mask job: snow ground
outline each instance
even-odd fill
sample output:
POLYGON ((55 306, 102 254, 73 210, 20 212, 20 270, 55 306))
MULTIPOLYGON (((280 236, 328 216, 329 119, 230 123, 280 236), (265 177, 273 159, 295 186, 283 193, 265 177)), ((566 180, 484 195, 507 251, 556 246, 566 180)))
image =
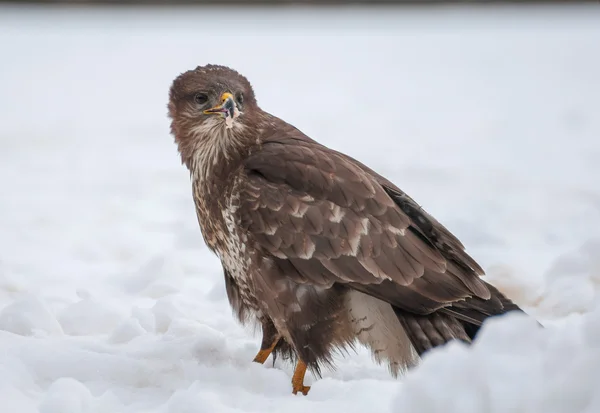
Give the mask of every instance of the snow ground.
POLYGON ((151 412, 162 413, 307 411, 592 413, 600 411, 600 143, 600 8, 494 10, 460 9, 329 11, 135 10, 0 8, 0 13, 0 399, 3 411, 24 413, 151 412), (548 325, 541 331, 528 318, 508 317, 490 323, 472 349, 455 344, 431 353, 420 367, 395 381, 363 351, 339 360, 339 368, 314 383, 308 398, 290 395, 291 365, 261 366, 251 363, 260 339, 235 323, 227 303, 218 261, 204 247, 193 211, 188 174, 181 165, 168 129, 166 101, 169 84, 179 72, 210 62, 231 65, 251 78, 262 106, 325 143, 357 157, 393 180, 459 236, 488 272, 488 278, 548 325))

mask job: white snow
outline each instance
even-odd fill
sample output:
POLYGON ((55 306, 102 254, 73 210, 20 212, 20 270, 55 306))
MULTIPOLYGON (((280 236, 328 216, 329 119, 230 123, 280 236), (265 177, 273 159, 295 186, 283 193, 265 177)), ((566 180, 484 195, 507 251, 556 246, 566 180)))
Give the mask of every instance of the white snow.
POLYGON ((540 329, 532 319, 519 315, 506 315, 504 319, 492 320, 486 324, 478 341, 469 350, 465 346, 454 343, 425 357, 422 366, 406 377, 395 400, 393 410, 397 412, 447 412, 477 413, 482 412, 498 413, 505 412, 600 412, 600 395, 598 391, 600 384, 600 354, 597 337, 588 336, 586 332, 600 331, 600 310, 587 316, 582 323, 570 323, 560 328, 540 329))
POLYGON ((470 9, 466 8, 297 10, 28 8, 0 7, 0 387, 1 411, 25 413, 151 412, 162 413, 308 411, 590 413, 600 411, 600 72, 600 7, 470 9), (278 361, 275 366, 251 363, 261 338, 236 323, 227 304, 220 264, 203 244, 193 209, 189 178, 170 135, 166 107, 169 84, 179 73, 204 63, 228 64, 250 77, 263 108, 285 119, 327 145, 353 155, 396 182, 456 234, 488 272, 488 278, 546 325, 542 330, 530 318, 504 317, 489 323, 472 349, 455 343, 430 353, 420 366, 396 381, 364 351, 338 358, 338 369, 307 381, 313 386, 307 398, 290 394, 291 366, 278 361))

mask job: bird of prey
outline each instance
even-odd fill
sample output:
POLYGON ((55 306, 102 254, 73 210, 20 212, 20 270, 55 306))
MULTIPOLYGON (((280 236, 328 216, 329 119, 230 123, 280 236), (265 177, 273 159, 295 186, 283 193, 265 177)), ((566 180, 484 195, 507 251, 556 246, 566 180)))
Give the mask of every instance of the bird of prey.
POLYGON ((259 322, 263 328, 263 343, 254 360, 263 364, 272 352, 294 357, 296 364, 292 379, 292 392, 306 394, 310 388, 303 383, 307 368, 319 376, 322 365, 332 365, 334 352, 362 344, 369 348, 376 362, 386 362, 393 375, 414 365, 426 351, 454 340, 470 343, 487 317, 522 310, 495 288, 480 278, 485 273, 455 236, 393 183, 353 158, 318 143, 293 126, 261 109, 250 82, 235 70, 221 65, 205 65, 183 73, 174 80, 170 88, 168 108, 172 132, 182 160, 190 172, 194 202, 203 238, 222 263, 229 302, 240 322, 259 322))

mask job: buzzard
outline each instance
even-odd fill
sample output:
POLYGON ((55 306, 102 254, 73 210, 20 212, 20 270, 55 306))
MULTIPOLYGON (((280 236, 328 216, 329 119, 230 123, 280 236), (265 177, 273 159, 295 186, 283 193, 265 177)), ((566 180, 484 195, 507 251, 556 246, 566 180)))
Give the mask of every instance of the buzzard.
POLYGON ((294 358, 296 365, 292 380, 293 393, 307 394, 309 387, 303 384, 307 368, 319 376, 322 365, 333 365, 332 355, 337 351, 351 348, 358 342, 368 347, 377 362, 386 362, 393 376, 417 363, 422 353, 453 340, 471 342, 486 318, 522 309, 479 277, 485 273, 454 235, 394 184, 355 159, 318 143, 293 126, 261 109, 249 81, 235 70, 220 65, 205 65, 183 73, 174 80, 170 89, 168 106, 171 127, 182 161, 190 171, 194 204, 203 238, 222 263, 228 299, 240 323, 259 322, 263 329, 262 346, 254 360, 263 364, 271 353, 294 358))

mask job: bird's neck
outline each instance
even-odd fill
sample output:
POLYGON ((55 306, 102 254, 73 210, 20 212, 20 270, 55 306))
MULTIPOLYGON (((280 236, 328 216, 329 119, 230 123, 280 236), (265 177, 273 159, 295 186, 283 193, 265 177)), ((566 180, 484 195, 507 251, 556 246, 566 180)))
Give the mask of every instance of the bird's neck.
POLYGON ((222 193, 227 182, 229 182, 229 177, 239 169, 254 143, 248 141, 255 133, 240 125, 227 129, 221 123, 212 128, 210 124, 195 128, 189 132, 193 135, 182 141, 188 144, 179 147, 183 161, 190 171, 191 177, 197 187, 208 195, 214 195, 222 193))

